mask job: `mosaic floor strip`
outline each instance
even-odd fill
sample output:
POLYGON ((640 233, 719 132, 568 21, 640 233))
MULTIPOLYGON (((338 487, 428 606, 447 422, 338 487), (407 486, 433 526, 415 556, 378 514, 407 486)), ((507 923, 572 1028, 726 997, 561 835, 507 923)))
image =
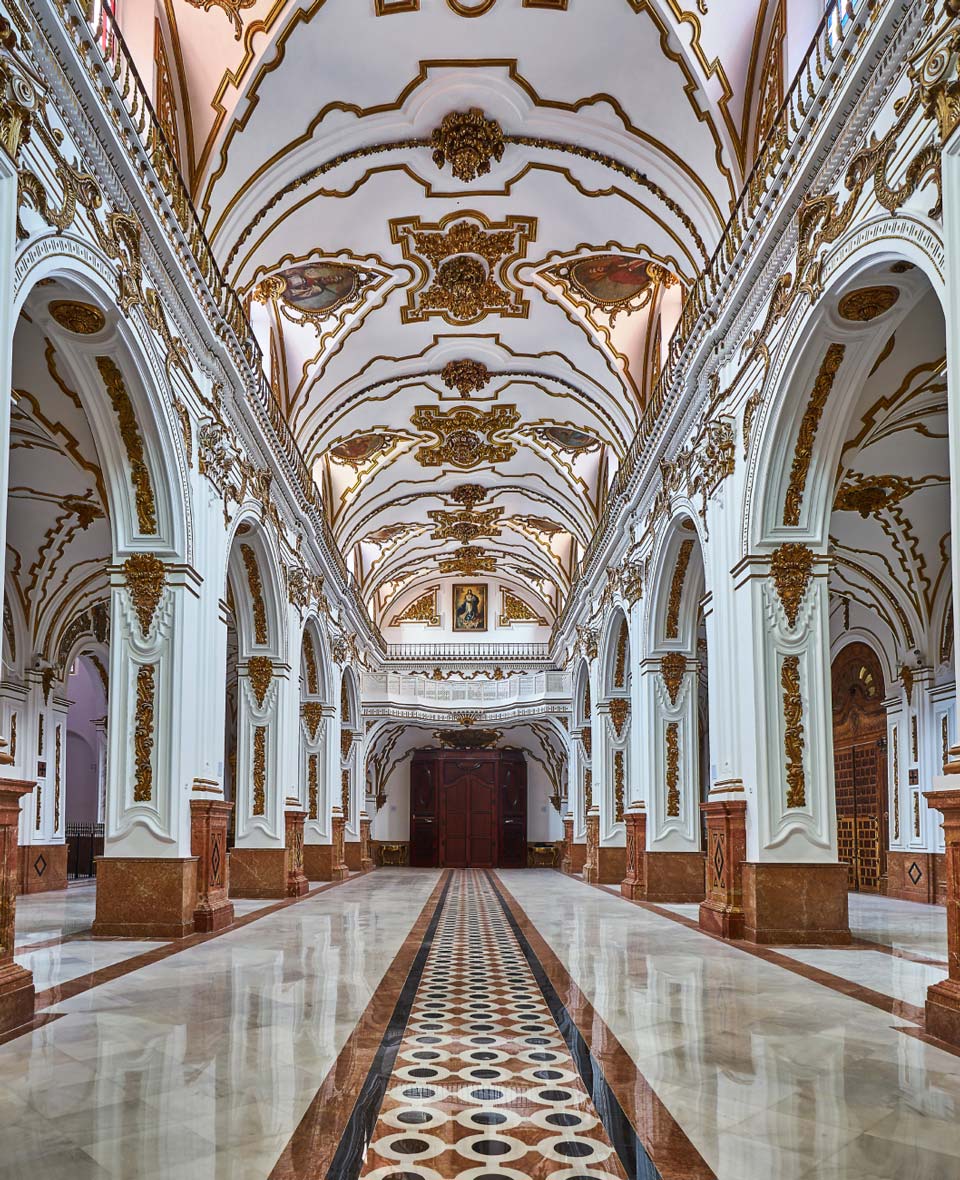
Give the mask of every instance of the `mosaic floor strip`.
MULTIPOLYGON (((537 980, 536 962, 487 874, 457 871, 451 881, 424 944, 430 943, 420 973, 412 969, 410 1008, 365 1152, 355 1129, 349 1131, 327 1176, 332 1180, 445 1180, 450 1177, 472 1180, 653 1180, 659 1175, 637 1142, 600 1072, 545 977, 537 980)), ((370 1108, 369 1094, 358 1102, 354 1119, 370 1108)))

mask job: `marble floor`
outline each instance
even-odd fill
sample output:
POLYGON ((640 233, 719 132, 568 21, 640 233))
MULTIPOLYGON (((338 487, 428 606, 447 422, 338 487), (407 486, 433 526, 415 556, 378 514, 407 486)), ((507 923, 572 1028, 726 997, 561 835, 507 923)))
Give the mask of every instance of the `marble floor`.
POLYGON ((286 903, 239 903, 235 928, 177 943, 92 940, 93 886, 18 900, 16 958, 36 972, 38 1026, 0 1045, 0 1178, 226 1180, 576 1180, 665 1179, 957 1180, 960 1175, 960 1055, 920 1039, 924 988, 945 974, 945 923, 942 909, 851 895, 852 948, 749 948, 706 937, 695 928, 696 907, 645 907, 548 870, 448 872, 385 868, 286 903))

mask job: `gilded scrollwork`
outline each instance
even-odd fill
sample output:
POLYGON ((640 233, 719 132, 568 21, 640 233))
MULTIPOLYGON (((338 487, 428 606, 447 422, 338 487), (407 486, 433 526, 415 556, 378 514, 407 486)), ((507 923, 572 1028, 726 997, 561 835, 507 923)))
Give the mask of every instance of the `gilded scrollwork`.
POLYGON ((613 697, 609 703, 609 711, 611 720, 618 740, 622 737, 630 712, 630 700, 625 697, 613 697))
POLYGON ((125 448, 130 471, 130 478, 133 489, 139 530, 143 535, 154 535, 158 532, 154 491, 145 451, 143 439, 123 375, 113 358, 108 356, 98 356, 97 365, 118 422, 120 436, 125 448))
POLYGON ((154 553, 134 553, 123 562, 123 570, 128 592, 144 638, 149 634, 166 585, 166 570, 163 562, 154 553))
POLYGON ((154 739, 155 681, 156 667, 152 664, 144 664, 138 668, 136 682, 134 743, 134 785, 133 798, 135 803, 150 803, 153 797, 153 755, 154 739))
POLYGON ((804 764, 804 753, 805 739, 803 719, 803 707, 800 678, 800 660, 798 655, 783 656, 781 667, 781 681, 784 727, 784 747, 787 789, 786 804, 788 809, 804 808, 806 804, 806 784, 804 764))
POLYGON ((449 162, 454 176, 465 184, 490 172, 491 162, 501 160, 504 152, 504 141, 502 129, 496 121, 485 116, 481 109, 473 108, 466 111, 448 113, 431 135, 434 162, 440 170, 449 162))
POLYGON ((448 362, 442 371, 441 376, 445 386, 449 389, 456 389, 462 398, 469 398, 472 393, 478 392, 485 388, 490 379, 490 374, 486 365, 481 362, 470 359, 462 359, 448 362))
POLYGON ((247 662, 247 677, 259 708, 262 709, 274 675, 273 663, 268 656, 251 656, 247 662))
POLYGON ((821 419, 846 351, 846 345, 832 342, 828 347, 812 389, 800 424, 783 508, 782 523, 789 526, 799 525, 803 499, 812 458, 814 446, 821 419))
POLYGON ((259 645, 266 645, 269 640, 266 607, 263 592, 263 585, 259 565, 255 551, 250 545, 243 543, 240 547, 241 555, 246 572, 251 601, 253 616, 255 642, 259 645))
POLYGON ((686 656, 680 652, 667 652, 661 658, 660 665, 661 675, 672 705, 676 705, 679 694, 687 668, 686 656))
POLYGON ((679 723, 674 721, 666 725, 665 736, 666 801, 666 813, 668 818, 676 818, 680 816, 680 798, 679 779, 680 773, 679 762, 680 756, 679 733, 679 723))
POLYGON ((790 627, 795 627, 800 609, 813 575, 814 554, 807 546, 794 542, 786 542, 778 547, 771 556, 770 570, 779 599, 790 627))
POLYGON ((679 630, 679 618, 683 592, 687 571, 694 546, 693 538, 687 538, 682 541, 678 551, 668 598, 665 623, 665 637, 669 639, 677 639, 679 630))
POLYGON ((625 752, 619 749, 614 752, 614 821, 621 824, 624 820, 625 794, 625 752))
POLYGON ((257 816, 264 816, 266 811, 266 749, 267 727, 263 726, 255 726, 253 732, 252 783, 253 792, 252 801, 252 815, 257 816))

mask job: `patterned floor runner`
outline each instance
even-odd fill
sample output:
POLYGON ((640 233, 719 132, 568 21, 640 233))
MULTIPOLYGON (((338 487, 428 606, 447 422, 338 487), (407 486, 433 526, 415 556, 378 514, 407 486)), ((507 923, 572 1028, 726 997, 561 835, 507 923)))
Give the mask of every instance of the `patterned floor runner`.
MULTIPOLYGON (((364 1180, 618 1180, 657 1174, 645 1156, 639 1162, 626 1150, 627 1170, 623 1166, 583 1081, 584 1060, 574 1061, 578 1041, 560 1033, 564 1009, 534 964, 489 875, 463 870, 453 876, 438 921, 360 1173, 364 1180)), ((605 1082, 588 1060, 585 1073, 600 1104, 610 1105, 605 1082)), ((624 1117, 617 1107, 613 1122, 624 1117)))

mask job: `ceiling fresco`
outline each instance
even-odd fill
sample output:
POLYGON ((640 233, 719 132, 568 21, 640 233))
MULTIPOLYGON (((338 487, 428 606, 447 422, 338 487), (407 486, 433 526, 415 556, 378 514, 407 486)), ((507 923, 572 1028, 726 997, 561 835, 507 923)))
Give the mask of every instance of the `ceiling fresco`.
POLYGON ((383 625, 441 574, 508 571, 540 618, 555 618, 657 378, 688 287, 710 257, 749 166, 763 108, 774 102, 820 15, 804 0, 742 0, 735 19, 714 0, 278 0, 164 0, 157 25, 170 131, 214 251, 230 281, 247 297, 275 394, 314 472, 335 534, 378 622, 383 625))

